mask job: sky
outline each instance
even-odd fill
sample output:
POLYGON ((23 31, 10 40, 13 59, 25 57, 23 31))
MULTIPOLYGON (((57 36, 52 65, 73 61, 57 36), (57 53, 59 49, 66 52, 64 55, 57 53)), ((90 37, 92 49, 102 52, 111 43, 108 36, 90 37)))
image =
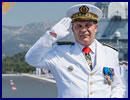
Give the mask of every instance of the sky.
MULTIPOLYGON (((87 2, 20 2, 16 2, 14 6, 5 14, 2 15, 2 25, 11 26, 23 26, 30 23, 36 23, 46 21, 56 21, 61 19, 66 16, 66 13, 68 9, 72 6, 76 4, 82 3, 86 3, 87 2)), ((94 4, 94 2, 88 2, 87 3, 91 4, 94 4)))

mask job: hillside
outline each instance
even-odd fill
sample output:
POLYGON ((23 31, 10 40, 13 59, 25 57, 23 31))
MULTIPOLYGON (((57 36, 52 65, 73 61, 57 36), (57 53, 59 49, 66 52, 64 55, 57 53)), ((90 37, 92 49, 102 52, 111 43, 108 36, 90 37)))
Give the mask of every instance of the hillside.
POLYGON ((2 60, 2 72, 3 74, 8 73, 31 73, 36 70, 35 69, 35 68, 31 66, 30 66, 25 62, 24 57, 26 53, 27 52, 21 52, 23 53, 19 53, 11 57, 4 57, 2 60))
MULTIPOLYGON (((34 23, 28 24, 24 26, 15 27, 7 26, 2 26, 2 56, 13 56, 13 55, 18 53, 20 52, 27 51, 40 37, 56 23, 57 22, 43 22, 39 23, 34 23)), ((73 40, 72 37, 72 33, 70 36, 66 37, 67 40, 73 40)), ((64 40, 63 38, 62 40, 64 40)))

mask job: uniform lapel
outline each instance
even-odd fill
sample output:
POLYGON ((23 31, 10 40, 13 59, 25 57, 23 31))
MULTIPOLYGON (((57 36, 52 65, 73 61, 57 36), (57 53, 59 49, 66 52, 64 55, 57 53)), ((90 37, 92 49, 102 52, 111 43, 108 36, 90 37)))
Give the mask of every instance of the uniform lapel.
POLYGON ((81 49, 80 51, 80 48, 78 44, 76 42, 74 47, 73 45, 73 48, 71 49, 72 51, 71 50, 72 54, 73 55, 71 55, 73 59, 81 65, 83 69, 87 71, 88 72, 90 72, 90 68, 89 68, 84 55, 83 54, 81 49))
MULTIPOLYGON (((84 56, 77 43, 75 43, 75 44, 72 48, 70 52, 71 52, 72 55, 71 56, 74 61, 75 62, 80 64, 84 70, 85 70, 90 73, 91 71, 88 65, 84 56)), ((104 48, 101 43, 100 43, 96 40, 95 39, 96 43, 95 42, 96 50, 96 64, 92 71, 93 72, 97 71, 98 69, 104 66, 106 61, 104 60, 106 60, 104 50, 103 51, 104 48)))
POLYGON ((105 65, 105 59, 106 61, 105 57, 104 48, 101 43, 99 43, 96 39, 95 42, 96 40, 95 46, 96 44, 96 65, 92 71, 93 72, 97 71, 97 70, 105 65))

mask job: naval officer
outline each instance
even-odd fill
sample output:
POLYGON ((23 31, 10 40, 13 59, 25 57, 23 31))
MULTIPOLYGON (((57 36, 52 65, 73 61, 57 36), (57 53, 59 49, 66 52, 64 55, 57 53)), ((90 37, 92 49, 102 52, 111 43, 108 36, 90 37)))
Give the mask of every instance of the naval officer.
POLYGON ((120 76, 119 71, 118 52, 113 48, 104 44, 99 43, 95 38, 95 35, 97 31, 98 27, 97 22, 101 19, 102 13, 100 9, 95 6, 88 4, 79 4, 71 7, 67 12, 67 17, 64 18, 56 24, 42 36, 41 37, 30 49, 27 53, 25 57, 26 62, 32 66, 47 69, 51 71, 56 81, 57 86, 58 90, 58 97, 61 98, 123 98, 125 91, 125 87, 122 81, 120 76), (75 38, 75 42, 73 43, 69 42, 63 43, 55 42, 58 40, 66 36, 70 33, 68 30, 71 24, 72 26, 72 31, 75 38))

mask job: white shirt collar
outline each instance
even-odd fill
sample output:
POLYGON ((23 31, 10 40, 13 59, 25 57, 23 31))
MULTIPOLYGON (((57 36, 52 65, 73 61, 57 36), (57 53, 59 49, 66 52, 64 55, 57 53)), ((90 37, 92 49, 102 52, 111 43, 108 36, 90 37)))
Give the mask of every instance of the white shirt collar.
MULTIPOLYGON (((95 39, 94 41, 89 47, 92 51, 92 53, 95 53, 95 39)), ((81 50, 85 47, 82 45, 81 45, 77 42, 76 42, 79 46, 80 50, 83 51, 81 50)))

